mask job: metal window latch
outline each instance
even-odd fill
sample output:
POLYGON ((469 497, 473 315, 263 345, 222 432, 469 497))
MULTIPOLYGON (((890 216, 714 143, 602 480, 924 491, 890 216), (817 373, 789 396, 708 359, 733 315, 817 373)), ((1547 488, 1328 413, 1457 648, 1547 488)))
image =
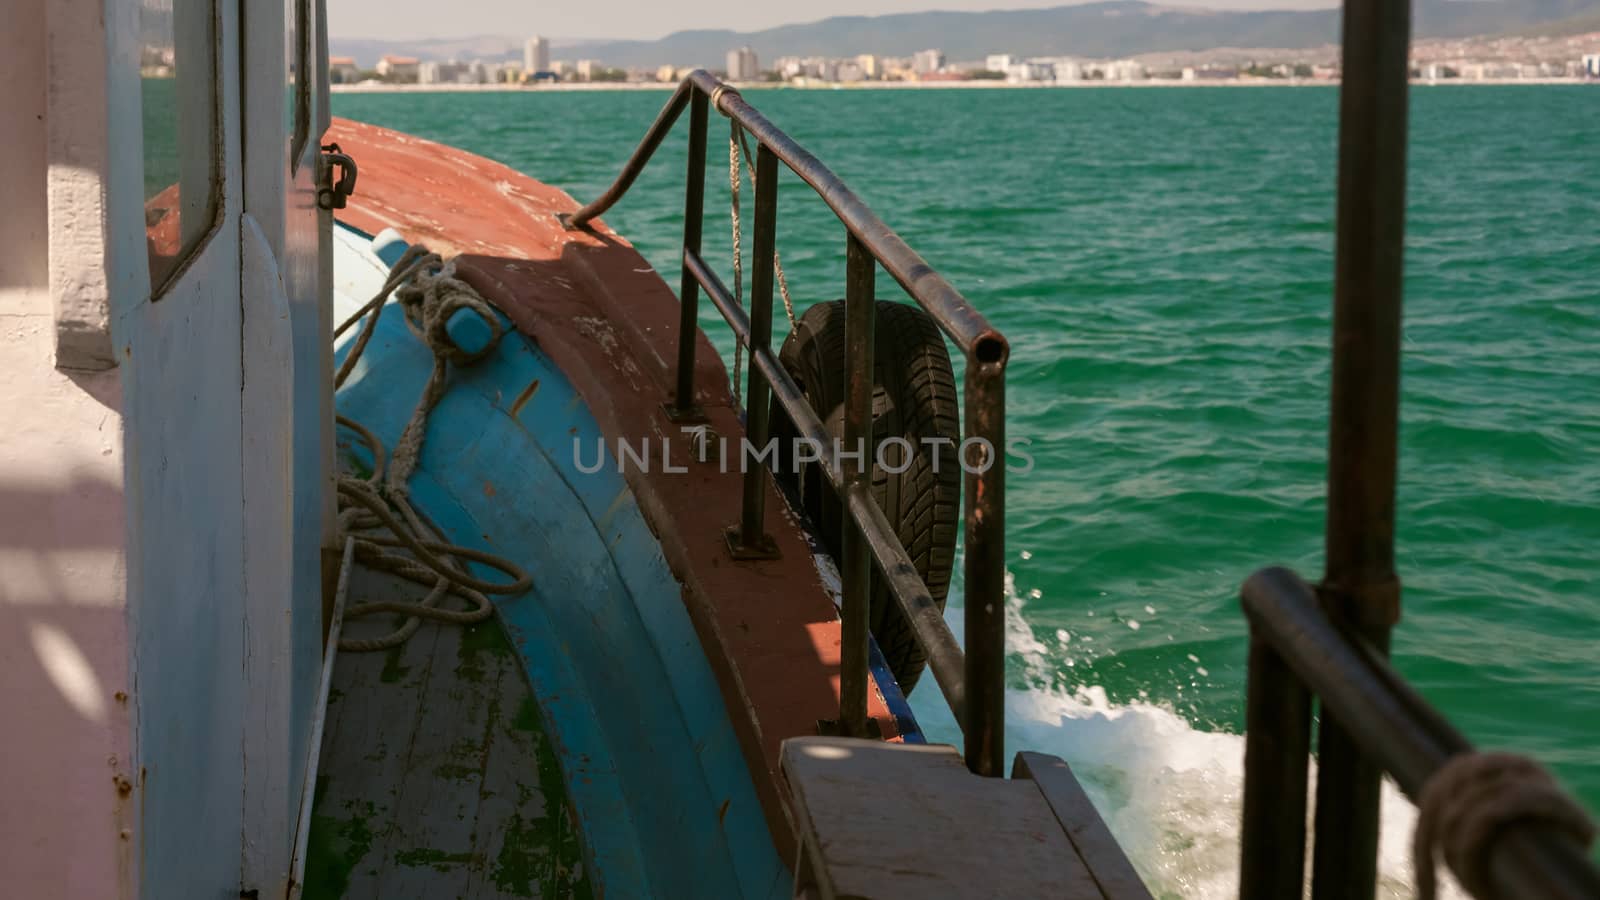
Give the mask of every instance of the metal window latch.
POLYGON ((321 163, 318 182, 317 203, 319 208, 324 210, 345 209, 348 197, 354 193, 357 176, 357 166, 352 157, 342 151, 337 143, 321 146, 321 163), (334 179, 334 168, 339 168, 339 179, 334 179))

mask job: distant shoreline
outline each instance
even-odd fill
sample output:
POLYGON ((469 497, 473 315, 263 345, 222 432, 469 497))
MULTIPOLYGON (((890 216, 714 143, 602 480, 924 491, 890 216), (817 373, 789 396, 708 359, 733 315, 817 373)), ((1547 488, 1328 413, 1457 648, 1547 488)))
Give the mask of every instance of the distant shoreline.
MULTIPOLYGON (((1338 86, 1337 79, 1290 79, 1241 79, 1185 81, 1174 79, 1148 79, 1137 81, 1090 81, 1023 83, 1016 84, 999 81, 874 82, 797 84, 791 83, 743 83, 735 85, 742 90, 962 90, 1007 89, 1030 90, 1107 88, 1300 87, 1338 86)), ((512 92, 518 93, 569 92, 670 91, 678 86, 676 82, 577 82, 530 85, 510 84, 334 84, 329 89, 335 93, 449 93, 512 92)), ((1412 86, 1494 86, 1517 85, 1600 84, 1594 79, 1566 77, 1540 78, 1468 79, 1412 79, 1412 86)))

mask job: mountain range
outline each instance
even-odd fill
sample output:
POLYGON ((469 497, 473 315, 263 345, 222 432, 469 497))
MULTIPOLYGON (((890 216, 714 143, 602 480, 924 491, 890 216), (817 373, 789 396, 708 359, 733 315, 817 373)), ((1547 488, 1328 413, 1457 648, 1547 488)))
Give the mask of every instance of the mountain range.
MULTIPOLYGON (((1243 11, 1164 6, 1139 0, 1114 0, 1053 8, 975 12, 928 12, 871 16, 844 16, 750 32, 723 30, 684 30, 653 41, 601 41, 557 42, 556 55, 567 59, 592 58, 611 66, 646 67, 665 65, 720 67, 730 49, 749 45, 763 61, 783 56, 841 57, 864 53, 903 57, 926 48, 941 48, 950 60, 978 60, 991 53, 1043 56, 1123 57, 1149 53, 1204 50, 1220 47, 1303 49, 1338 43, 1339 10, 1243 11)), ((1529 33, 1584 22, 1600 13, 1600 0, 1414 0, 1414 38, 1529 33)), ((369 65, 384 53, 402 53, 426 59, 521 58, 520 38, 497 36, 401 42, 332 38, 333 55, 352 56, 369 65)))

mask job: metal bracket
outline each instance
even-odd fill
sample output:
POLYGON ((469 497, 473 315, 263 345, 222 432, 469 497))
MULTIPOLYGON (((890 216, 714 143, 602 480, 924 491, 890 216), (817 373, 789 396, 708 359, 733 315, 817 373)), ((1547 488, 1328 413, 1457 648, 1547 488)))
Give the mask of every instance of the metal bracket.
POLYGON ((579 225, 574 222, 577 212, 563 212, 555 214, 555 217, 565 231, 593 234, 598 234, 592 225, 593 219, 588 220, 579 225))
POLYGON ((699 424, 698 427, 690 429, 689 440, 691 456, 696 462, 704 464, 716 459, 726 461, 726 451, 722 436, 707 424, 699 424))
POLYGON ((321 146, 321 163, 318 179, 317 204, 321 210, 346 209, 348 198, 354 193, 358 173, 357 166, 352 157, 342 151, 337 143, 321 146), (336 182, 333 176, 333 169, 339 167, 340 175, 336 182))
POLYGON ((883 740, 882 727, 877 719, 869 716, 866 721, 866 735, 853 735, 845 734, 838 720, 817 720, 817 734, 824 736, 851 737, 863 737, 878 740, 883 740))
POLYGON ((662 409, 665 413, 669 421, 675 424, 686 425, 704 424, 710 422, 705 413, 703 407, 697 404, 691 404, 687 410, 680 410, 672 400, 661 404, 662 409))
POLYGON ((767 560, 781 559, 781 555, 775 542, 770 535, 764 534, 758 535, 754 540, 747 543, 742 536, 740 527, 736 525, 724 529, 724 536, 730 556, 736 561, 767 560))

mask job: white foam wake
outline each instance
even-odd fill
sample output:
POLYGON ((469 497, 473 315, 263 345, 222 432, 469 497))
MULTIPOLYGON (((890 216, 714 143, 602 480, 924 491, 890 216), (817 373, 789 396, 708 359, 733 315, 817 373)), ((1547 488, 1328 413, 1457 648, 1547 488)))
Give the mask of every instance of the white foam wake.
MULTIPOLYGON (((1199 730, 1170 708, 1146 702, 1112 704, 1101 687, 1063 684, 1063 672, 1071 673, 1028 626, 1023 605, 1007 573, 1008 649, 1021 659, 1028 682, 1052 687, 1007 691, 1007 753, 1029 748, 1065 758, 1156 897, 1213 900, 1237 897, 1238 829, 1241 815, 1244 741, 1240 735, 1199 730)), ((1415 810, 1391 783, 1384 783, 1380 848, 1380 897, 1410 898, 1414 893, 1409 851, 1415 810)), ((930 740, 960 744, 960 735, 936 688, 916 692, 913 708, 930 740)), ((958 637, 962 634, 958 597, 953 599, 947 618, 958 637)), ((1464 897, 1444 872, 1442 896, 1464 897)))

